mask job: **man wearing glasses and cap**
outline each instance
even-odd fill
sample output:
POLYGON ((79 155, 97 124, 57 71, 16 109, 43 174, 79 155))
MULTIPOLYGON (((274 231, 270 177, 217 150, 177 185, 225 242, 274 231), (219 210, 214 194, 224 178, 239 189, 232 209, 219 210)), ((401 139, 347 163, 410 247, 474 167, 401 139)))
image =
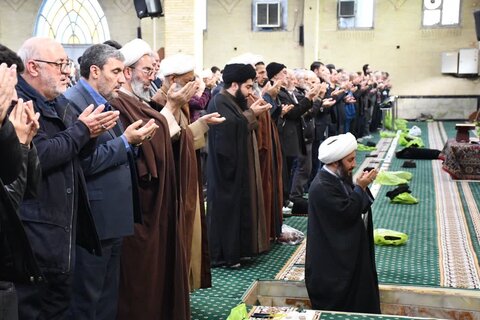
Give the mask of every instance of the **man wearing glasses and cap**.
POLYGON ((93 106, 89 106, 78 116, 65 98, 60 95, 67 89, 71 64, 61 44, 51 39, 34 37, 25 41, 18 53, 25 66, 25 70, 18 79, 17 90, 19 97, 25 101, 32 100, 36 112, 40 113, 40 128, 33 141, 38 151, 38 155, 43 174, 39 197, 27 200, 21 204, 20 215, 35 254, 46 281, 37 286, 17 285, 19 304, 19 317, 23 319, 43 319, 66 318, 70 304, 72 275, 75 259, 75 244, 81 245, 93 254, 101 254, 101 249, 88 202, 84 177, 79 161, 81 157, 93 151, 94 143, 93 139, 113 127, 118 119, 118 112, 111 111, 103 112, 103 105, 94 110, 93 106))

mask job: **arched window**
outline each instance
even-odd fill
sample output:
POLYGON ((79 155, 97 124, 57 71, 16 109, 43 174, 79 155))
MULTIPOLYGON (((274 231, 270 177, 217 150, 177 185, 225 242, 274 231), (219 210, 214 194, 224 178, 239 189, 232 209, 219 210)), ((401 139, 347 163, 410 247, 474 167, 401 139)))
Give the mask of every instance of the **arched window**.
POLYGON ((37 19, 34 32, 35 36, 41 36, 53 38, 65 45, 85 45, 104 42, 110 38, 109 30, 104 12, 99 4, 97 0, 44 0, 40 8, 37 19))

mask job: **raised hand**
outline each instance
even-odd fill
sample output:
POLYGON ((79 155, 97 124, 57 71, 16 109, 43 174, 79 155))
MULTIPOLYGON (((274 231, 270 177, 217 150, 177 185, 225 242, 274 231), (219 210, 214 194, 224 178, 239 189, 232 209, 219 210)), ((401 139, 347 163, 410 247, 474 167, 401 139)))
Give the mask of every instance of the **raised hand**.
POLYGON ((167 101, 164 107, 168 109, 175 115, 180 109, 184 105, 189 101, 198 89, 198 83, 195 81, 190 81, 185 86, 181 87, 179 85, 175 84, 171 86, 167 93, 167 101))
POLYGON ((294 106, 293 104, 289 104, 287 105, 283 104, 282 106, 281 115, 282 119, 283 117, 283 116, 289 112, 294 106))
POLYGON ((29 146, 33 138, 36 134, 39 128, 39 124, 38 120, 41 114, 33 112, 33 105, 31 101, 25 102, 20 98, 17 103, 12 110, 9 116, 9 119, 12 123, 15 129, 15 131, 20 142, 21 143, 29 146))
POLYGON ((6 67, 8 66, 3 62, 0 66, 0 127, 3 122, 5 118, 12 101, 15 96, 15 85, 17 81, 16 69, 16 65, 12 65, 11 67, 6 67))
POLYGON ((124 136, 126 137, 128 142, 133 145, 138 145, 142 144, 146 140, 150 140, 154 135, 158 127, 154 119, 150 119, 144 126, 142 126, 143 122, 142 120, 138 120, 127 127, 124 132, 124 136))
POLYGON ((328 108, 332 106, 336 103, 336 100, 332 98, 324 98, 326 99, 322 99, 322 107, 324 108, 328 108))
POLYGON ((104 105, 99 105, 95 110, 93 105, 90 105, 80 114, 78 119, 84 123, 88 128, 90 132, 90 137, 94 138, 111 129, 115 126, 117 121, 119 117, 119 111, 112 111, 102 112, 104 109, 104 105))
POLYGON ((309 90, 307 91, 306 96, 309 100, 313 100, 317 97, 318 97, 322 89, 322 85, 320 83, 316 83, 312 86, 311 86, 309 90))
POLYGON ((219 124, 225 121, 226 119, 225 117, 221 117, 221 116, 218 112, 214 112, 202 116, 197 120, 203 121, 209 125, 214 125, 219 124))
POLYGON ((250 107, 253 111, 256 116, 257 116, 265 112, 270 109, 271 109, 272 106, 264 100, 263 99, 259 99, 253 103, 250 107))
POLYGON ((377 169, 373 169, 373 170, 361 172, 363 173, 357 178, 356 183, 359 186, 363 189, 365 190, 368 185, 374 181, 378 173, 378 171, 377 169))

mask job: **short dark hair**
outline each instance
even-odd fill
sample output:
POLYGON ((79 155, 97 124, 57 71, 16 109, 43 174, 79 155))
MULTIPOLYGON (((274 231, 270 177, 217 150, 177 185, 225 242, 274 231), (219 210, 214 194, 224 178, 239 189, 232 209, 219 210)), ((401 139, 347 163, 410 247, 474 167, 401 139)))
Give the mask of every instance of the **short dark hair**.
POLYGON ((24 64, 20 57, 12 50, 5 46, 1 44, 0 45, 0 63, 6 63, 9 68, 12 64, 16 64, 17 68, 17 74, 19 74, 23 73, 25 69, 24 64))
POLYGON ((260 65, 264 65, 266 64, 262 61, 260 61, 256 63, 255 66, 256 67, 260 65))
POLYGON ((122 48, 122 45, 118 42, 114 40, 106 40, 106 41, 102 43, 110 46, 118 50, 122 48))
POLYGON ((324 65, 322 62, 318 61, 314 61, 310 66, 310 70, 312 71, 316 71, 315 70, 320 68, 323 64, 324 65))
POLYGON ((369 64, 365 64, 365 66, 364 64, 362 68, 364 75, 368 74, 366 72, 369 67, 369 64))
POLYGON ((326 68, 329 69, 329 70, 331 74, 333 69, 337 70, 336 69, 334 64, 333 64, 328 64, 327 63, 326 68))
POLYGON ((108 45, 104 44, 96 44, 91 46, 83 53, 80 65, 80 75, 86 79, 88 79, 90 74, 90 68, 93 64, 99 67, 99 68, 103 68, 109 58, 113 58, 124 62, 124 57, 122 53, 118 50, 108 45))
POLYGON ((216 73, 217 71, 221 71, 221 69, 220 68, 216 66, 212 66, 211 69, 212 73, 216 73))

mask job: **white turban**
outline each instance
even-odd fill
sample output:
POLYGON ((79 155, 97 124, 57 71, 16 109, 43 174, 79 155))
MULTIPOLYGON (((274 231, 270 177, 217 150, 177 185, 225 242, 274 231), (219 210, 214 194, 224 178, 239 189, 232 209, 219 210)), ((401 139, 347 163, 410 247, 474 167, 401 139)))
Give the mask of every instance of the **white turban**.
POLYGON ((181 75, 194 70, 195 66, 194 56, 179 53, 168 57, 162 60, 160 64, 160 73, 164 75, 165 77, 173 74, 177 75, 181 75))
POLYGON ((357 142, 354 136, 350 133, 346 133, 335 136, 330 137, 325 140, 320 146, 318 152, 318 158, 322 163, 326 164, 330 164, 334 162, 338 161, 342 159, 357 149, 357 142))
POLYGON ((139 59, 145 55, 154 54, 149 44, 144 41, 145 40, 139 39, 134 39, 123 46, 120 51, 125 58, 124 62, 125 66, 131 66, 136 63, 139 59))
POLYGON ((243 54, 235 57, 230 60, 227 64, 250 64, 253 66, 260 62, 263 62, 263 57, 260 55, 255 54, 251 53, 245 53, 243 54))
POLYGON ((201 79, 206 78, 211 78, 213 74, 211 70, 209 69, 205 69, 201 71, 199 75, 201 79))

